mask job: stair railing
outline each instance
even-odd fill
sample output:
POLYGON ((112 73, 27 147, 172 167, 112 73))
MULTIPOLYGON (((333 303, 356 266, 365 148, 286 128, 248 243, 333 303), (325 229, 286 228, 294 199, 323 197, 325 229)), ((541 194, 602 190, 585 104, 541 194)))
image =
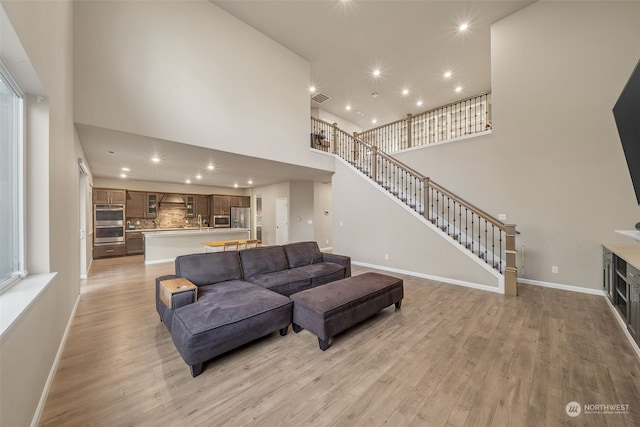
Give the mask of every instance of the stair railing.
POLYGON ((517 233, 513 224, 506 224, 472 204, 452 193, 429 178, 402 163, 377 147, 339 129, 335 123, 331 124, 312 117, 312 138, 314 130, 324 129, 331 144, 320 146, 322 151, 331 152, 340 157, 378 184, 449 236, 505 276, 505 293, 509 295, 517 295, 516 245, 515 240, 517 233))
POLYGON ((382 125, 362 132, 357 135, 359 139, 376 146, 383 151, 391 153, 410 148, 454 139, 469 135, 487 131, 491 129, 491 93, 483 93, 434 109, 415 114, 407 114, 406 118, 382 125))

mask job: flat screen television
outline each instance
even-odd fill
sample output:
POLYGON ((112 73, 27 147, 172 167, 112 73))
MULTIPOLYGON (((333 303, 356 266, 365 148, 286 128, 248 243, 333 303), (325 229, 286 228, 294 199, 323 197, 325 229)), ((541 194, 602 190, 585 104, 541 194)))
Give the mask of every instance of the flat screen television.
POLYGON ((635 192, 638 205, 640 205, 640 61, 636 66, 620 95, 613 109, 613 113, 628 167, 635 192))

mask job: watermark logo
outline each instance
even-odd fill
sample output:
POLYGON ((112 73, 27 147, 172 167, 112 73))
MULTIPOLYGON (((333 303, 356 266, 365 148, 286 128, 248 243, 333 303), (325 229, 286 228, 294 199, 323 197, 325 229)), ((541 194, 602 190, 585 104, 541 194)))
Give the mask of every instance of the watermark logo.
POLYGON ((574 401, 568 403, 567 404, 565 408, 566 414, 571 417, 575 417, 579 416, 582 410, 580 404, 574 401))

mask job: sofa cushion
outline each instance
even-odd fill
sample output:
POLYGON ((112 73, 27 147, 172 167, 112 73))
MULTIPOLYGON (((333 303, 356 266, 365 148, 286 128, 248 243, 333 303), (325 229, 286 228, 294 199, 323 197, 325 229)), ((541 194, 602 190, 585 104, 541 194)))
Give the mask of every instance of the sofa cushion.
POLYGON ((280 271, 256 275, 248 279, 249 282, 259 285, 270 290, 286 296, 310 288, 312 285, 312 278, 310 274, 304 271, 296 269, 286 269, 280 271))
POLYGON ((287 256, 289 264, 289 268, 293 268, 316 263, 322 262, 323 258, 316 242, 314 241, 309 241, 307 242, 300 242, 288 244, 283 246, 287 256))
POLYGON ((248 279, 259 274, 270 273, 288 269, 288 263, 285 251, 282 246, 268 246, 243 250, 239 252, 241 263, 241 267, 244 274, 244 278, 248 279))
POLYGON ((198 286, 213 284, 225 281, 242 279, 242 272, 237 251, 231 251, 229 252, 218 252, 194 254, 178 256, 175 261, 175 265, 176 275, 187 279, 198 286))
POLYGON ((325 262, 302 266, 294 269, 291 271, 301 271, 311 276, 312 280, 311 283, 312 287, 324 284, 345 278, 345 267, 339 264, 326 262, 325 262))

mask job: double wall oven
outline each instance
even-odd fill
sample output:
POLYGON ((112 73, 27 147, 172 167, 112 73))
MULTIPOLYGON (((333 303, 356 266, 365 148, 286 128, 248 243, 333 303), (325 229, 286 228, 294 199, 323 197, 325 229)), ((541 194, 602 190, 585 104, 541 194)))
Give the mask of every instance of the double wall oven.
POLYGON ((104 245, 125 244, 125 205, 104 205, 96 204, 94 207, 94 245, 104 245))

